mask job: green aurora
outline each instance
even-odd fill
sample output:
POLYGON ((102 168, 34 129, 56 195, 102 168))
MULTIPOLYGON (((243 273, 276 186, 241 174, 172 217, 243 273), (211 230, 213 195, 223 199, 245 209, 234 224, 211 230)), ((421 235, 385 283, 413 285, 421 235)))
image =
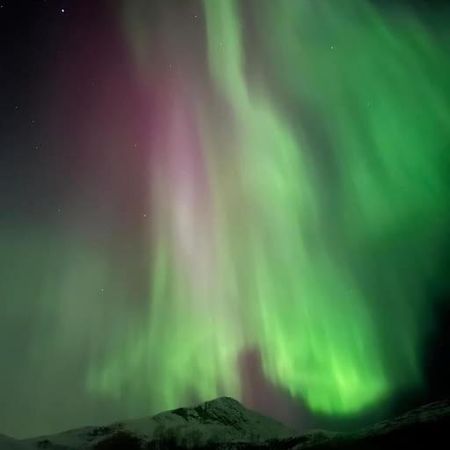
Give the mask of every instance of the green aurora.
MULTIPOLYGON (((242 398, 238 359, 248 349, 259 349, 265 376, 280 389, 305 402, 316 413, 339 416, 357 414, 421 383, 424 344, 432 324, 432 306, 428 294, 428 287, 439 280, 443 245, 448 236, 449 220, 450 64, 445 52, 445 39, 434 36, 412 11, 386 17, 371 2, 360 0, 323 1, 301 0, 253 1, 203 0, 210 80, 199 95, 198 84, 186 74, 172 101, 165 141, 158 150, 184 163, 195 157, 194 167, 180 173, 176 163, 152 167, 152 206, 158 220, 151 237, 153 257, 148 311, 140 323, 119 338, 109 356, 93 364, 87 384, 93 393, 111 396, 134 405, 148 402, 156 411, 225 394, 242 398)), ((145 47, 145 22, 133 23, 133 7, 126 15, 136 55, 145 47)))

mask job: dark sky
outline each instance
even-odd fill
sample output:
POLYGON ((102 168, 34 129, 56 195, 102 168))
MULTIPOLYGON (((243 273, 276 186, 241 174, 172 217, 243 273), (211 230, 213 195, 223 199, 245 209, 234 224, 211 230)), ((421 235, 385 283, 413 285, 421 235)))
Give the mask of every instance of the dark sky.
MULTIPOLYGON (((147 210, 144 205, 143 156, 139 151, 142 135, 142 110, 146 106, 131 76, 129 62, 113 2, 94 1, 16 0, 0 2, 0 198, 1 258, 0 319, 1 323, 0 422, 2 431, 18 436, 36 434, 92 422, 116 419, 123 413, 100 401, 90 404, 84 388, 87 353, 81 322, 89 329, 97 318, 94 300, 103 294, 106 282, 95 283, 87 289, 93 292, 76 312, 66 311, 73 323, 58 322, 59 313, 50 306, 41 308, 40 302, 58 297, 69 259, 73 262, 79 246, 100 251, 117 261, 109 270, 117 274, 126 272, 127 284, 133 298, 139 298, 143 289, 147 289, 145 255, 140 249, 147 210), (54 349, 66 331, 80 344, 73 347, 63 344, 57 358, 54 349), (136 176, 125 176, 116 161, 126 154, 128 167, 136 176)), ((95 267, 85 265, 85 256, 80 251, 75 283, 81 288, 95 275, 95 267), (84 275, 79 272, 84 264, 84 275)), ((100 342, 100 336, 91 338, 100 342)))
MULTIPOLYGON (((159 146, 159 134, 170 111, 163 93, 174 84, 170 74, 175 64, 186 67, 186 79, 192 83, 188 94, 206 101, 213 104, 211 116, 222 124, 228 121, 227 107, 219 108, 206 74, 205 24, 200 1, 149 1, 146 19, 149 25, 144 31, 124 26, 122 2, 103 0, 0 0, 0 433, 23 437, 158 412, 150 401, 132 401, 126 398, 126 389, 117 396, 94 395, 87 387, 90 369, 99 358, 122 346, 121 336, 144 325, 153 252, 149 242, 160 217, 149 205, 149 168, 159 146), (150 63, 139 55, 141 40, 152 55, 150 63), (178 53, 176 63, 167 54, 178 53)), ((423 282, 426 323, 431 323, 423 339, 425 351, 421 364, 424 380, 422 389, 399 391, 393 395, 393 412, 449 394, 449 291, 448 286, 450 237, 440 230, 450 216, 445 205, 417 236, 440 250, 410 254, 440 259, 423 282)), ((321 418, 316 423, 302 407, 297 409, 285 391, 276 390, 263 374, 259 352, 252 347, 240 356, 245 401, 261 410, 284 419, 303 417, 306 423, 335 424, 339 422, 321 418)), ((409 10, 427 29, 429 34, 440 39, 442 54, 450 50, 445 24, 450 18, 446 0, 372 0, 376 7, 390 18, 409 10)), ((282 106, 293 118, 307 110, 310 126, 306 140, 326 143, 325 128, 316 127, 310 105, 298 107, 285 88, 280 67, 270 68, 263 51, 254 48, 249 59, 258 67, 266 67, 264 77, 282 106)), ((373 259, 360 258, 375 275, 382 272, 377 262, 391 253, 380 248, 372 250, 373 259)), ((317 157, 321 171, 331 173, 339 166, 339 154, 326 166, 325 150, 317 157)), ((394 312, 385 320, 402 326, 403 313, 394 312)), ((265 29, 247 38, 250 46, 269 33, 265 29)), ((441 193, 450 192, 448 180, 441 173, 441 193)), ((411 242, 405 239, 392 251, 397 255, 411 242)), ((397 228, 383 242, 390 245, 397 237, 397 228)), ((334 217, 324 219, 326 230, 334 228, 334 217)), ((365 272, 364 283, 374 287, 380 280, 368 280, 365 272)), ((445 68, 435 82, 445 84, 445 68)), ((396 71, 386 72, 386 79, 396 79, 396 71)), ((335 245, 336 253, 347 248, 341 242, 335 245)), ((447 170, 448 159, 443 159, 440 173, 447 170)), ((226 142, 226 132, 222 129, 216 134, 226 142)), ((360 122, 361 136, 370 126, 360 122)), ((405 224, 405 235, 416 236, 405 224)), ((357 274, 358 257, 351 261, 357 274)), ((141 380, 135 384, 145 390, 146 384, 141 380)), ((330 189, 332 200, 337 191, 330 189)))

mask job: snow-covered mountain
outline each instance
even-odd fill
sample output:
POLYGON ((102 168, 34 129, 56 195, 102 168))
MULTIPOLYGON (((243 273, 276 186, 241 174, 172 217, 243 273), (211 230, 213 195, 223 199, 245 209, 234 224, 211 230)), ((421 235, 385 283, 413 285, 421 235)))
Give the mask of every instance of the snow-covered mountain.
POLYGON ((223 397, 202 404, 192 408, 183 408, 161 413, 153 417, 117 423, 102 427, 90 427, 73 430, 54 435, 41 437, 24 441, 36 448, 60 449, 81 449, 96 448, 103 442, 122 440, 127 447, 122 448, 132 448, 133 443, 154 441, 163 442, 171 442, 175 445, 200 446, 228 442, 263 442, 269 439, 278 439, 293 436, 294 432, 283 425, 274 420, 247 409, 237 401, 228 397, 223 397))
POLYGON ((82 428, 53 435, 20 441, 0 434, 0 450, 163 450, 179 450, 186 449, 209 450, 215 449, 226 450, 273 450, 277 449, 290 450, 397 450, 401 448, 436 449, 450 448, 450 401, 437 402, 411 411, 394 419, 384 421, 360 431, 352 433, 333 433, 316 431, 303 435, 297 435, 291 430, 277 422, 245 408, 238 402, 230 398, 224 397, 190 408, 181 408, 159 414, 153 417, 117 423, 107 426, 82 428))

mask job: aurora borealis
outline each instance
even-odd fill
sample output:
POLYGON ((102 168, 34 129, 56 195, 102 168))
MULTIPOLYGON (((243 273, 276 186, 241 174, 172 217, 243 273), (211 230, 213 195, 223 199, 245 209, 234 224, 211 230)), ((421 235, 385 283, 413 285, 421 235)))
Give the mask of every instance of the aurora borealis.
POLYGON ((317 418, 352 420, 372 410, 387 408, 400 394, 430 391, 427 361, 433 336, 439 336, 439 308, 447 308, 450 213, 450 35, 444 24, 450 13, 443 5, 367 0, 129 0, 121 2, 46 2, 41 21, 52 25, 38 55, 47 55, 49 62, 39 64, 37 81, 2 74, 5 86, 31 86, 23 107, 3 88, 2 116, 12 116, 0 130, 1 146, 28 148, 5 158, 5 202, 0 221, 0 244, 6 280, 1 287, 1 352, 5 367, 0 393, 6 407, 0 418, 9 434, 38 434, 90 423, 142 416, 228 394, 257 409, 270 390, 277 400, 267 407, 283 420, 292 403, 317 418), (266 388, 256 382, 255 371, 243 370, 255 354, 266 388), (62 27, 68 38, 62 52, 54 42, 62 27))

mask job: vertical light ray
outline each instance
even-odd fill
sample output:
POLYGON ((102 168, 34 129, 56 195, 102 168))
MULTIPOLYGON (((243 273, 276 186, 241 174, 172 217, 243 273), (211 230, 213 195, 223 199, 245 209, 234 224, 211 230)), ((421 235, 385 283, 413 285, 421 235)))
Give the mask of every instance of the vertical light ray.
MULTIPOLYGON (((420 384, 421 351, 428 324, 427 285, 436 277, 440 246, 447 236, 449 187, 447 178, 450 113, 448 83, 442 73, 450 74, 441 46, 411 13, 393 24, 365 1, 260 1, 253 18, 260 30, 256 34, 266 72, 251 78, 245 23, 237 0, 204 0, 210 85, 196 98, 187 76, 167 93, 169 105, 150 174, 156 223, 153 239, 152 292, 148 315, 105 363, 94 366, 90 379, 91 389, 112 393, 126 392, 130 402, 149 401, 157 410, 177 406, 194 398, 204 399, 223 394, 241 397, 238 357, 249 348, 258 348, 266 377, 296 398, 303 399, 314 412, 338 415, 358 413, 400 390, 420 384)), ((145 46, 139 41, 139 54, 145 46)))

